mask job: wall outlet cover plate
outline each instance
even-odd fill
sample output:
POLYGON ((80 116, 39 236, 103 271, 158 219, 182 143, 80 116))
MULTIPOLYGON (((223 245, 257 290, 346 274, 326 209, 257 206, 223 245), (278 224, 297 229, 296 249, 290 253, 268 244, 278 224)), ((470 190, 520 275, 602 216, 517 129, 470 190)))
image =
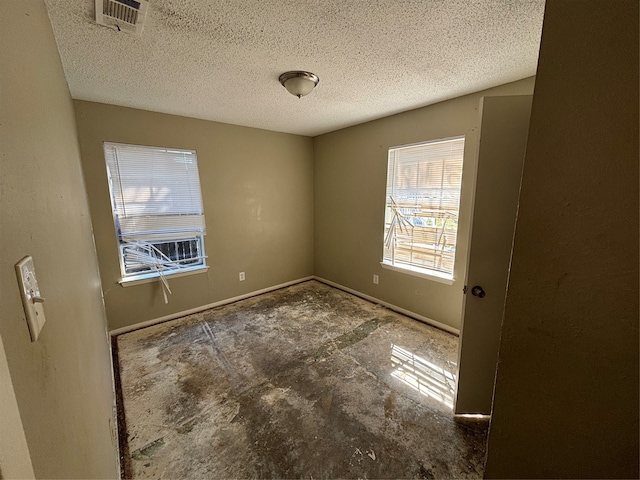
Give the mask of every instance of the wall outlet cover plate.
POLYGON ((42 297, 39 289, 32 257, 27 255, 15 265, 17 277, 30 334, 32 343, 36 341, 42 328, 46 320, 43 305, 44 300, 42 297))

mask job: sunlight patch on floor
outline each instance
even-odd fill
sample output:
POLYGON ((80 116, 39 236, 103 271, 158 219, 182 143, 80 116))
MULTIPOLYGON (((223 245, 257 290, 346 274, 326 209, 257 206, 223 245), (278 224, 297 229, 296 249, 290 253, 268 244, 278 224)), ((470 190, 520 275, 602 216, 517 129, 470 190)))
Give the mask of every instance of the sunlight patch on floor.
POLYGON ((393 369, 391 375, 424 395, 434 399, 452 409, 455 392, 456 379, 454 374, 443 368, 430 362, 419 356, 397 345, 391 344, 391 361, 393 369))

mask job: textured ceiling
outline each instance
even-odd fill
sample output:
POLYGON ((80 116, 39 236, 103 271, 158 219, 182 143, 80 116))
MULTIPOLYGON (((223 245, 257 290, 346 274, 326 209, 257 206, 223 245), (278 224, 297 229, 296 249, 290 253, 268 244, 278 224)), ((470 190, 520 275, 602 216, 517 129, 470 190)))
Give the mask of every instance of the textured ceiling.
POLYGON ((312 136, 535 75, 545 0, 161 0, 150 0, 148 15, 141 37, 95 25, 94 0, 46 0, 65 73, 73 98, 312 136), (321 82, 311 94, 300 99, 289 94, 278 82, 279 75, 286 70, 310 70, 319 76, 321 82))

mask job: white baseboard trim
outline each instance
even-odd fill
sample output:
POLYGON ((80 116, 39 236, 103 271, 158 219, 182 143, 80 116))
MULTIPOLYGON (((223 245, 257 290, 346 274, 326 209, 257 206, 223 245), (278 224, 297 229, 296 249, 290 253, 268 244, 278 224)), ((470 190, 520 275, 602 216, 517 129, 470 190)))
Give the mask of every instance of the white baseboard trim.
POLYGON ((374 303, 382 305, 392 310, 447 332, 459 336, 460 334, 460 330, 410 311, 368 295, 339 284, 317 276, 312 277, 318 281, 339 289, 374 303))
POLYGON ((161 323, 176 319, 188 315, 196 313, 212 308, 232 303, 262 294, 314 279, 313 275, 273 286, 216 302, 197 307, 158 318, 115 329, 109 332, 112 337, 161 323))

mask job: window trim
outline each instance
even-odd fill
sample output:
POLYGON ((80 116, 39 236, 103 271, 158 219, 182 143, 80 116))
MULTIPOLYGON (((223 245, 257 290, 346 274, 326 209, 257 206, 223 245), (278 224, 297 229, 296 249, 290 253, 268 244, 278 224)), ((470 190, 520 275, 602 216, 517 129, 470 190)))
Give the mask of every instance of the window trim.
MULTIPOLYGON (((156 282, 160 280, 160 275, 156 272, 148 272, 150 273, 141 274, 134 277, 130 275, 125 278, 121 278, 118 282, 122 287, 128 287, 136 285, 156 282)), ((210 267, 209 265, 198 265, 193 267, 185 267, 179 270, 175 270, 162 274, 167 278, 176 278, 185 276, 189 276, 197 274, 206 273, 210 267)))
POLYGON ((118 244, 120 269, 121 276, 118 282, 123 286, 129 286, 144 283, 149 283, 153 281, 160 281, 160 277, 173 278, 201 273, 200 270, 208 270, 207 257, 204 242, 204 235, 197 236, 200 246, 202 254, 199 258, 203 259, 201 264, 176 268, 160 272, 156 271, 151 271, 139 273, 124 274, 125 270, 125 266, 123 253, 123 246, 116 233, 116 240, 120 243, 118 244))
POLYGON ((455 281, 455 276, 449 277, 442 273, 427 269, 404 264, 392 264, 385 261, 381 261, 380 264, 382 268, 430 280, 452 286, 455 281))
MULTIPOLYGON (((456 248, 454 255, 451 273, 442 272, 424 267, 401 262, 394 263, 385 257, 385 252, 386 248, 384 242, 382 248, 382 260, 380 264, 382 268, 430 280, 448 285, 452 285, 456 281, 455 274, 458 235, 460 231, 459 223, 456 230, 456 248)), ((467 139, 465 134, 448 137, 435 139, 394 146, 389 146, 387 150, 387 177, 389 173, 390 154, 392 150, 400 150, 425 145, 459 140, 463 140, 462 164, 457 213, 457 218, 459 222, 462 195, 462 181, 464 174, 464 161, 467 144, 467 139)), ((389 179, 387 178, 385 189, 385 218, 388 205, 388 185, 389 179)), ((385 220, 383 231, 385 238, 387 233, 385 220)))
MULTIPOLYGON (((103 141, 103 153, 107 176, 110 200, 120 273, 118 283, 124 287, 140 284, 160 281, 164 282, 164 278, 174 278, 208 272, 207 255, 206 256, 204 237, 206 233, 206 228, 204 222, 204 206, 202 198, 202 188, 199 175, 197 151, 181 148, 173 148, 149 145, 130 144, 108 141, 103 141), (113 185, 114 180, 120 181, 120 169, 118 165, 117 151, 115 152, 116 158, 109 160, 106 148, 111 147, 117 148, 119 146, 148 150, 144 154, 150 154, 157 152, 173 153, 194 155, 195 163, 196 179, 189 185, 195 185, 196 181, 200 196, 199 202, 202 219, 202 230, 191 239, 197 240, 200 255, 196 258, 202 262, 196 265, 182 266, 177 268, 127 273, 124 251, 125 247, 129 242, 125 241, 119 227, 120 221, 116 199, 117 195, 113 185), (112 168, 111 162, 115 163, 115 168, 112 168)), ((171 238, 142 240, 143 243, 147 243, 151 245, 166 242, 179 242, 185 240, 178 235, 175 239, 171 238)), ((120 202, 125 209, 127 204, 120 193, 120 202)))

